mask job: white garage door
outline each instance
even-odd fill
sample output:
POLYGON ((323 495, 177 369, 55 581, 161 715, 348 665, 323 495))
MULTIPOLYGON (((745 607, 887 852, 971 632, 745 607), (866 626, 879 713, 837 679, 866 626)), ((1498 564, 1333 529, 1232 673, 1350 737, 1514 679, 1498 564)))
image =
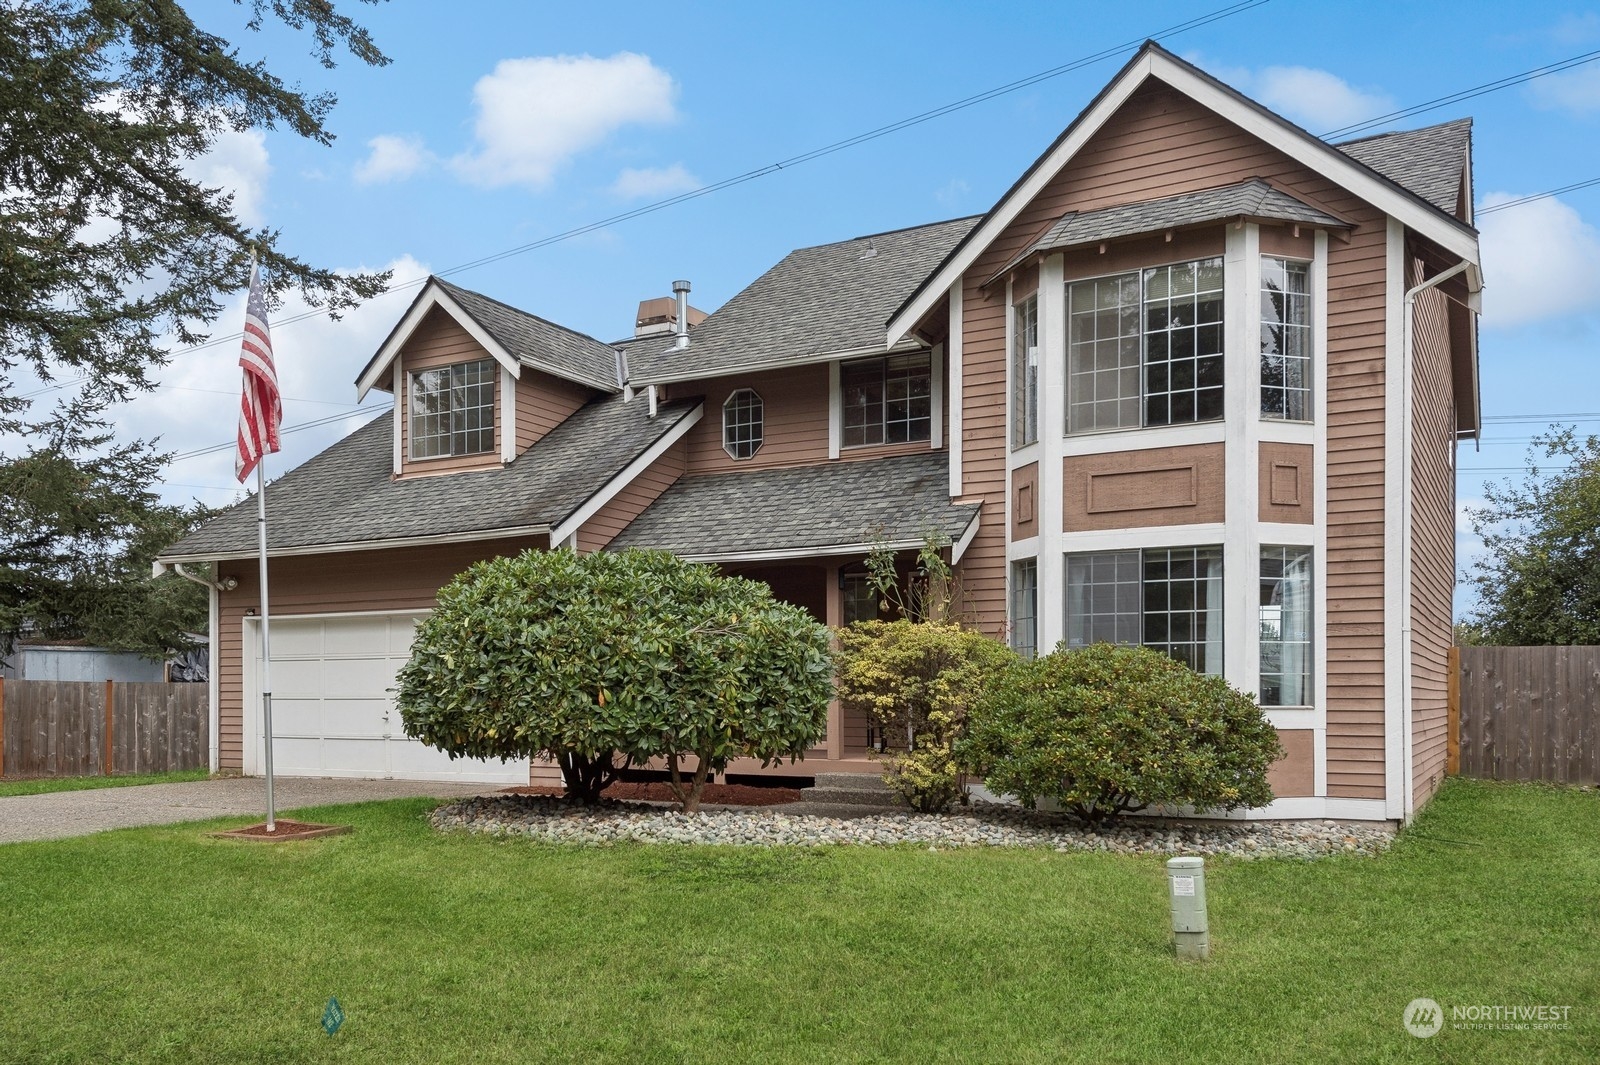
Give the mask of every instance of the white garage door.
MULTIPOLYGON (((450 759, 447 755, 406 736, 391 690, 400 667, 407 661, 419 612, 306 618, 274 617, 271 623, 274 753, 275 775, 447 780, 526 785, 529 780, 529 761, 450 759)), ((256 775, 264 772, 261 712, 259 621, 246 618, 245 641, 251 650, 245 675, 244 735, 254 738, 245 749, 245 773, 256 775)))

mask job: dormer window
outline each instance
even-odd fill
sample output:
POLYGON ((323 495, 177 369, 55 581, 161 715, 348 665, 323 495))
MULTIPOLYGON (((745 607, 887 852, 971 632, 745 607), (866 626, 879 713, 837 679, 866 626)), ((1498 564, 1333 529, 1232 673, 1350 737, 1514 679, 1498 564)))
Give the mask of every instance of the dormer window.
POLYGON ((723 404, 723 446, 728 455, 735 459, 748 459, 754 456, 763 442, 764 430, 764 404, 760 395, 750 389, 741 389, 733 392, 723 404))
POLYGON ((494 394, 495 364, 492 358, 434 369, 416 371, 410 377, 410 457, 414 460, 477 454, 491 451, 494 446, 494 394))

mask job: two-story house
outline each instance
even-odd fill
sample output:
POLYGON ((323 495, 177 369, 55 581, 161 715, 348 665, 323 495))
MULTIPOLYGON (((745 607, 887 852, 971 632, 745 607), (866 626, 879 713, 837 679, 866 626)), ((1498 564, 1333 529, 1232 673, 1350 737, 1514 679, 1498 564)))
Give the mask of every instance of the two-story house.
MULTIPOLYGON (((1250 816, 1406 819, 1442 778, 1453 581, 1455 445, 1478 430, 1475 314, 1481 282, 1471 202, 1470 123, 1462 121, 1336 145, 1324 142, 1149 43, 986 214, 796 250, 709 317, 687 307, 686 290, 640 305, 635 337, 609 345, 433 278, 359 376, 357 389, 392 391, 395 409, 270 485, 276 761, 278 772, 548 780, 548 767, 454 762, 403 737, 386 690, 439 586, 474 560, 520 549, 658 547, 758 579, 834 626, 872 613, 861 561, 876 542, 913 552, 932 533, 949 543, 969 620, 1027 653, 1102 640, 1149 644, 1258 696, 1288 752, 1272 772, 1277 801, 1250 816)), ((253 508, 234 508, 166 552, 164 563, 213 561, 231 589, 214 591, 219 766, 253 773, 259 768, 253 508)), ((871 770, 865 723, 834 710, 826 743, 786 774, 871 770)))

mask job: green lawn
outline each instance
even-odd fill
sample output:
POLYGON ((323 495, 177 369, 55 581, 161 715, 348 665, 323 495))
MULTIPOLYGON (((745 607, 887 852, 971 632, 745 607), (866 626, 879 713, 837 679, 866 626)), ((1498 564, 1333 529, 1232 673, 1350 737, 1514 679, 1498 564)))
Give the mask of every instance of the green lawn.
POLYGON ((1162 859, 1032 851, 796 850, 623 846, 598 850, 432 834, 425 800, 311 811, 312 816, 355 824, 355 835, 279 847, 213 841, 192 825, 0 848, 0 1059, 30 1061, 954 1062, 1573 1061, 1600 1059, 1600 794, 1455 781, 1383 858, 1207 863, 1215 956, 1207 964, 1179 963, 1169 953, 1162 859), (1451 1004, 1570 1005, 1569 1031, 1446 1031, 1425 1042, 1403 1032, 1401 1010, 1418 995, 1451 1004), (332 1039, 317 1026, 327 997, 337 995, 349 1019, 332 1039))
POLYGON ((0 797, 28 795, 55 792, 205 780, 211 775, 205 768, 164 773, 105 776, 61 777, 12 780, 0 780, 0 797))

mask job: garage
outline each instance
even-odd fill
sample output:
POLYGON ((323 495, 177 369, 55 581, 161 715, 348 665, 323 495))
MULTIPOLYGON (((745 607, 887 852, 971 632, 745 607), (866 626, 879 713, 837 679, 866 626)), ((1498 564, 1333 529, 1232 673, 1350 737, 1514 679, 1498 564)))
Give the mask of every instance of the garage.
MULTIPOLYGON (((451 758, 406 736, 390 690, 399 670, 408 659, 415 626, 426 614, 414 611, 373 614, 273 617, 271 627, 274 743, 274 772, 278 775, 439 780, 525 785, 529 782, 529 762, 451 758)), ((254 775, 264 773, 261 710, 259 618, 245 618, 245 646, 255 651, 246 657, 244 715, 244 773, 254 775)))

